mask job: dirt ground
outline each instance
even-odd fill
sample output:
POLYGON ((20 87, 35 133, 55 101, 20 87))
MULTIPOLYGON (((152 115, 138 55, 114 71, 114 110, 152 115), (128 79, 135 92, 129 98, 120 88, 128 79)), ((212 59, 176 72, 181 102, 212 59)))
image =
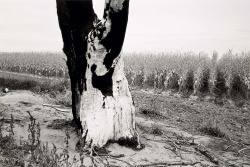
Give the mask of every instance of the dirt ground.
MULTIPOLYGON (((205 135, 197 130, 201 120, 197 115, 203 116, 206 115, 211 118, 216 114, 206 113, 203 110, 212 110, 216 113, 218 109, 227 110, 219 106, 213 105, 209 102, 201 102, 196 98, 184 99, 177 95, 166 93, 149 91, 133 90, 132 92, 136 107, 136 120, 137 128, 140 134, 141 142, 145 145, 144 149, 137 151, 115 144, 111 144, 106 148, 110 151, 110 155, 123 155, 121 156, 107 156, 105 157, 97 156, 98 166, 106 166, 103 164, 109 164, 109 166, 199 166, 250 166, 250 153, 237 154, 237 150, 242 149, 250 143, 249 129, 250 125, 249 116, 246 117, 248 122, 244 123, 245 127, 239 127, 239 129, 244 129, 245 133, 233 133, 239 135, 244 144, 240 147, 236 147, 237 143, 233 146, 232 141, 239 142, 231 137, 227 138, 213 137, 210 135, 205 135), (197 116, 197 120, 188 118, 197 116), (149 112, 153 108, 156 112, 149 112)), ((27 140, 28 132, 29 116, 27 110, 40 123, 41 131, 41 140, 44 144, 47 142, 52 149, 52 142, 58 148, 64 148, 65 144, 64 140, 66 136, 65 132, 67 128, 70 133, 69 146, 69 153, 70 157, 79 157, 79 153, 76 150, 76 145, 79 140, 78 136, 72 125, 72 115, 69 108, 61 106, 52 107, 52 100, 42 95, 36 94, 29 91, 11 91, 10 93, 0 93, 0 118, 5 118, 4 126, 9 126, 7 121, 13 114, 14 120, 14 128, 15 136, 17 143, 22 137, 22 140, 27 140)), ((84 162, 86 166, 92 166, 92 159, 86 155, 84 162)))

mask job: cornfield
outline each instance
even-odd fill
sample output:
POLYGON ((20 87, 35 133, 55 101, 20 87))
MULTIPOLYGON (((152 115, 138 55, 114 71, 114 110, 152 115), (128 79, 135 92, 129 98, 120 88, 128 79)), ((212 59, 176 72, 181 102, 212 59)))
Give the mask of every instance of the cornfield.
MULTIPOLYGON (((216 51, 210 57, 205 53, 196 54, 192 52, 188 52, 182 53, 178 52, 174 53, 131 53, 133 54, 124 53, 125 73, 130 86, 136 87, 160 89, 165 90, 169 89, 190 94, 206 94, 210 93, 216 96, 221 96, 224 94, 231 95, 239 91, 243 98, 248 97, 248 90, 250 90, 250 52, 245 52, 233 54, 230 49, 227 53, 223 54, 218 61, 218 54, 216 51)), ((5 71, 28 74, 45 77, 67 78, 69 77, 66 63, 66 56, 62 53, 52 53, 48 52, 44 53, 24 52, 20 53, 0 53, 0 70, 5 71)))
POLYGON ((67 69, 63 55, 64 54, 56 53, 48 53, 50 52, 42 53, 25 52, 23 53, 0 53, 0 70, 20 73, 31 74, 40 76, 51 77, 68 77, 68 74, 67 69))

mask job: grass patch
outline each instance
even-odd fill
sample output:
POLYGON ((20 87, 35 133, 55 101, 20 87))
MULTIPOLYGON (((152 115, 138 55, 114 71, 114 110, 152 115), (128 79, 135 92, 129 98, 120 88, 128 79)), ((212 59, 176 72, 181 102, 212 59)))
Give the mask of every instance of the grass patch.
POLYGON ((216 119, 211 119, 213 118, 206 120, 208 121, 203 122, 200 128, 199 127, 199 131, 203 133, 211 136, 224 138, 227 137, 227 132, 226 134, 225 129, 223 129, 222 125, 218 124, 216 119))
POLYGON ((58 92, 62 92, 69 88, 69 80, 61 79, 63 80, 57 79, 39 78, 37 77, 27 76, 16 74, 10 74, 8 75, 2 76, 0 79, 0 84, 2 88, 7 88, 10 90, 29 90, 37 93, 41 93, 58 92))
POLYGON ((39 77, 29 76, 25 75, 8 73, 9 74, 3 75, 0 79, 0 88, 5 89, 3 88, 7 88, 10 90, 29 90, 35 93, 37 93, 47 95, 52 99, 54 100, 54 103, 62 105, 67 107, 71 107, 72 102, 71 100, 70 81, 67 79, 52 79, 39 77))

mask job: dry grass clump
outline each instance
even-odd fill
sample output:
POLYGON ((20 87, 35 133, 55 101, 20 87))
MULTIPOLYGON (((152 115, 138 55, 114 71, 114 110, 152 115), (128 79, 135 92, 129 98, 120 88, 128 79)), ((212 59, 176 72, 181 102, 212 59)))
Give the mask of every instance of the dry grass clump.
POLYGON ((227 137, 227 134, 221 125, 220 126, 215 118, 212 118, 208 119, 209 120, 203 122, 199 129, 199 131, 205 134, 216 137, 227 137))

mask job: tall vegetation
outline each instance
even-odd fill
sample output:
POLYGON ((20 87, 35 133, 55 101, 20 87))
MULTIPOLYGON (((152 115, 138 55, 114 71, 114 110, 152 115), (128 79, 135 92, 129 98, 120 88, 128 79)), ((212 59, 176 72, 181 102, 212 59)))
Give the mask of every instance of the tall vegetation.
MULTIPOLYGON (((216 51, 210 56, 202 52, 198 54, 191 52, 186 52, 182 53, 178 52, 174 53, 124 53, 125 71, 129 84, 133 87, 158 89, 167 90, 171 89, 187 95, 190 95, 194 93, 203 94, 211 94, 217 97, 224 97, 226 96, 235 99, 239 98, 244 99, 248 98, 250 83, 250 52, 233 53, 231 49, 229 51, 221 56, 220 57, 216 51)), ((30 74, 38 76, 42 76, 48 78, 68 78, 68 74, 65 59, 62 53, 52 53, 48 52, 44 53, 22 52, 24 53, 0 53, 0 70, 21 73, 30 74)))

